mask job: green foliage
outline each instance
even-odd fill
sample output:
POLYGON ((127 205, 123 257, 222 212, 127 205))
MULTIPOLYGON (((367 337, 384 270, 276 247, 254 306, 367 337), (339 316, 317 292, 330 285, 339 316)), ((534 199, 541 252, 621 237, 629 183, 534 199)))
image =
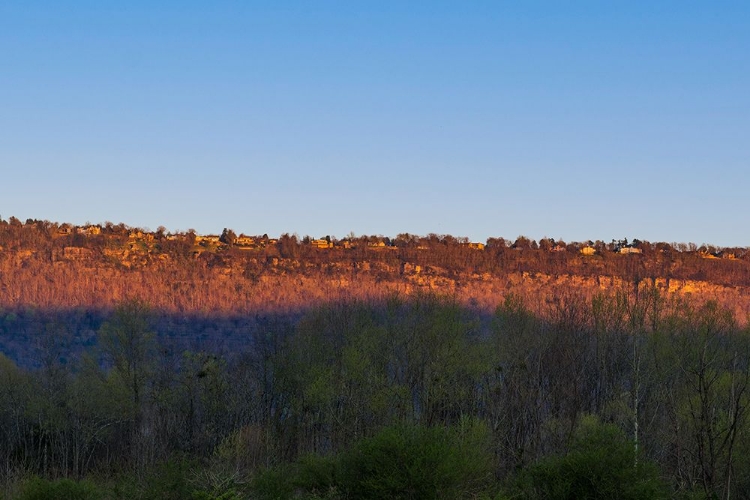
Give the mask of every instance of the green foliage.
POLYGON ((342 487, 353 498, 435 499, 440 498, 470 498, 486 487, 491 465, 490 457, 481 445, 489 439, 481 429, 471 429, 465 434, 441 427, 427 427, 411 425, 405 425, 385 429, 372 438, 362 440, 352 451, 344 456, 342 467, 342 487))
POLYGON ((193 494, 194 489, 189 480, 191 465, 187 460, 170 460, 156 467, 147 477, 145 491, 141 498, 144 500, 182 500, 191 498, 193 494))
POLYGON ((241 500, 243 497, 238 493, 233 490, 223 493, 219 494, 215 494, 203 491, 194 491, 191 497, 190 496, 191 500, 241 500))
POLYGON ((642 459, 636 460, 634 444, 615 426, 601 423, 593 417, 584 419, 577 431, 569 452, 561 456, 551 456, 543 459, 521 475, 521 496, 530 499, 568 500, 585 499, 614 498, 626 500, 667 498, 665 484, 660 480, 656 466, 642 459))
MULTIPOLYGON (((407 298, 391 297, 379 305, 345 302, 314 308, 295 325, 258 318, 253 350, 224 358, 211 352, 181 353, 154 336, 146 304, 127 301, 101 326, 98 347, 70 365, 60 363, 55 342, 44 342, 43 369, 25 370, 0 353, 0 485, 8 498, 35 491, 59 497, 56 488, 76 488, 67 483, 22 480, 34 474, 49 478, 100 473, 106 499, 150 499, 231 500, 249 497, 265 499, 304 498, 474 498, 493 493, 498 481, 509 481, 520 498, 660 498, 666 491, 649 459, 655 460, 678 494, 732 499, 750 488, 750 329, 740 331, 730 312, 713 303, 663 302, 654 291, 646 297, 624 293, 596 296, 587 304, 563 297, 547 318, 535 314, 519 296, 510 294, 488 324, 447 297, 424 295, 407 298), (636 462, 636 446, 619 429, 636 438, 641 455, 636 462), (590 413, 617 427, 585 418, 590 413), (259 474, 269 463, 282 466, 259 474)), ((65 329, 49 330, 53 338, 65 329)))
POLYGON ((375 436, 361 441, 352 451, 344 456, 342 467, 342 487, 352 498, 373 499, 385 498, 402 499, 447 499, 470 498, 482 491, 487 485, 491 468, 491 461, 484 444, 490 439, 482 427, 468 428, 459 430, 440 427, 429 427, 410 425, 403 425, 385 429, 375 436))
POLYGON ((291 468, 285 467, 268 471, 260 475, 254 482, 254 492, 262 499, 308 498, 397 499, 449 499, 474 498, 491 485, 492 458, 486 445, 490 437, 485 426, 464 419, 456 428, 432 427, 405 424, 386 428, 371 438, 362 439, 349 450, 333 457, 307 456, 291 468))
POLYGON ((219 462, 213 462, 203 466, 194 467, 191 471, 190 478, 190 482, 195 489, 192 494, 193 500, 239 500, 246 497, 241 494, 247 486, 236 469, 235 470, 226 468, 219 462))
POLYGON ((187 459, 174 458, 153 467, 143 480, 138 480, 135 476, 122 478, 113 488, 113 498, 127 500, 240 500, 242 497, 235 481, 213 471, 210 467, 187 459))
POLYGON ((290 465, 284 465, 275 468, 269 469, 258 475, 252 482, 251 487, 255 497, 259 500, 281 500, 293 498, 295 490, 295 485, 293 480, 295 475, 295 468, 290 465))
POLYGON ((23 486, 18 500, 96 500, 105 498, 103 492, 92 483, 86 480, 80 481, 74 481, 70 479, 63 479, 52 481, 39 478, 35 478, 26 482, 23 486))
POLYGON ((333 456, 323 456, 309 455, 302 458, 300 462, 295 483, 297 487, 314 494, 324 494, 336 491, 338 476, 340 473, 340 461, 339 457, 333 456))
POLYGON ((137 420, 140 416, 145 387, 152 379, 154 352, 156 347, 155 336, 150 327, 150 306, 140 299, 130 299, 119 304, 109 321, 103 324, 99 332, 99 342, 102 353, 111 366, 108 376, 108 389, 119 404, 123 413, 137 420))
POLYGON ((145 476, 140 478, 134 473, 122 475, 109 488, 109 495, 105 498, 115 500, 240 500, 246 497, 241 494, 241 489, 233 476, 229 477, 216 471, 209 465, 199 463, 193 460, 178 458, 172 458, 153 467, 145 476))

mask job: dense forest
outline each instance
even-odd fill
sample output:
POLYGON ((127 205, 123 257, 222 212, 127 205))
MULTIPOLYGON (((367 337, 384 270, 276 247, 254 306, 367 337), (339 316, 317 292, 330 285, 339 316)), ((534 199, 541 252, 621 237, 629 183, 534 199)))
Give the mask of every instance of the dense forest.
POLYGON ((581 498, 742 498, 750 488, 750 423, 749 418, 750 330, 738 326, 731 312, 710 301, 700 306, 664 297, 654 288, 650 293, 599 295, 589 302, 571 297, 552 306, 543 318, 530 311, 519 297, 509 295, 493 314, 486 329, 477 313, 444 296, 428 295, 388 299, 379 303, 339 303, 313 308, 295 323, 282 319, 267 320, 243 350, 231 356, 174 348, 154 329, 153 312, 143 300, 121 302, 97 331, 98 342, 73 361, 63 358, 60 331, 43 331, 39 369, 22 369, 6 357, 0 357, 0 469, 8 498, 47 498, 39 495, 73 491, 83 498, 581 498))
POLYGON ((750 422, 747 415, 750 368, 750 256, 746 249, 620 240, 609 243, 489 239, 484 245, 445 235, 330 238, 247 236, 228 229, 215 236, 145 230, 112 224, 81 226, 0 218, 0 498, 202 499, 287 498, 746 498, 750 487, 750 422))

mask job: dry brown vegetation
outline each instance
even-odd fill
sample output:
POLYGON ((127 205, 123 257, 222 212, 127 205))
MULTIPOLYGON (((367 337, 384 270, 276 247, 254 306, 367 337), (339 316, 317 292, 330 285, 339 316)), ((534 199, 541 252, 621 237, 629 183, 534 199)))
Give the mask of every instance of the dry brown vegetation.
POLYGON ((624 241, 569 243, 551 240, 533 241, 521 236, 512 243, 492 237, 482 249, 464 239, 437 235, 421 237, 405 234, 392 239, 372 236, 330 241, 330 248, 321 248, 320 240, 284 235, 276 241, 265 236, 249 237, 225 230, 221 237, 205 238, 191 232, 174 235, 111 224, 80 227, 35 220, 22 221, 13 218, 0 222, 0 305, 8 309, 30 306, 47 309, 69 308, 111 308, 126 297, 141 297, 159 310, 171 313, 285 313, 302 311, 310 306, 342 299, 376 300, 395 293, 409 295, 424 290, 454 296, 460 303, 491 312, 511 290, 539 312, 569 294, 589 298, 602 291, 636 291, 655 287, 666 293, 676 293, 700 302, 712 298, 744 320, 750 305, 750 254, 744 248, 720 249, 708 246, 624 241), (619 248, 637 248, 641 254, 618 254, 619 248), (585 246, 596 250, 592 256, 580 253, 585 246))

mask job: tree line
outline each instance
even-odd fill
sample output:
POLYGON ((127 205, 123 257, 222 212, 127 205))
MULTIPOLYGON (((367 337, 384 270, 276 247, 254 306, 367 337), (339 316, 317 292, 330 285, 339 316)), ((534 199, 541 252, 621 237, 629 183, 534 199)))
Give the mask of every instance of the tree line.
POLYGON ((620 498, 741 498, 750 488, 750 423, 748 417, 750 370, 750 329, 740 326, 732 313, 713 302, 698 304, 654 290, 595 295, 591 300, 572 294, 546 304, 547 313, 540 317, 518 296, 510 294, 489 319, 442 295, 391 296, 379 302, 345 301, 314 307, 295 322, 281 317, 259 318, 244 349, 229 355, 216 350, 189 350, 170 344, 148 303, 137 299, 123 300, 97 328, 95 340, 80 357, 67 359, 56 341, 59 324, 33 334, 40 338, 40 367, 25 369, 0 355, 0 480, 8 497, 61 488, 87 488, 105 498, 151 498, 154 491, 178 491, 182 498, 377 498, 366 491, 389 492, 393 498, 506 498, 576 498, 594 484, 619 491, 620 498), (406 496, 399 484, 420 484, 433 492, 406 496), (383 457, 401 457, 404 467, 388 469, 383 457))
POLYGON ((195 230, 170 235, 163 226, 153 232, 110 222, 98 227, 96 233, 60 232, 60 228, 68 225, 30 219, 23 223, 12 216, 8 221, 0 219, 0 252, 33 251, 22 261, 50 263, 80 259, 104 267, 151 269, 170 267, 182 268, 198 259, 208 267, 234 265, 248 269, 248 275, 261 273, 279 259, 299 260, 318 265, 367 261, 389 263, 397 270, 405 262, 423 266, 431 266, 462 273, 490 273, 501 275, 511 272, 558 274, 564 273, 585 276, 617 276, 629 281, 656 277, 698 280, 727 285, 750 286, 750 253, 746 247, 718 247, 710 244, 651 242, 637 239, 627 240, 568 242, 547 237, 537 241, 521 235, 514 240, 497 237, 489 237, 480 251, 465 238, 431 233, 423 237, 406 233, 391 237, 376 235, 348 236, 340 240, 328 235, 322 238, 336 244, 335 248, 322 250, 311 244, 311 237, 284 234, 271 241, 266 234, 252 238, 263 243, 251 251, 235 247, 233 243, 237 238, 233 230, 226 228, 219 238, 221 245, 197 243, 195 230), (617 254, 622 248, 635 248, 641 252, 638 256, 617 254), (581 256, 580 250, 587 247, 595 250, 595 255, 581 256), (65 248, 91 250, 78 254, 64 252, 65 248))
POLYGON ((163 228, 151 233, 119 224, 106 224, 84 234, 47 221, 0 220, 0 314, 25 316, 28 309, 46 311, 60 309, 72 311, 112 310, 122 299, 132 296, 147 297, 156 310, 179 315, 212 313, 226 315, 293 314, 330 301, 380 299, 394 292, 407 294, 430 289, 457 296, 461 303, 482 309, 489 314, 510 289, 524 297, 532 309, 572 287, 589 299, 603 287, 613 291, 624 286, 645 287, 658 282, 662 290, 678 290, 690 281, 689 293, 714 300, 733 309, 741 322, 750 302, 747 291, 750 286, 750 256, 745 249, 716 249, 640 241, 569 243, 547 239, 537 242, 521 236, 512 242, 492 237, 483 250, 471 247, 465 239, 444 235, 417 236, 402 234, 394 238, 349 235, 351 246, 320 249, 293 235, 283 235, 276 241, 260 235, 261 247, 251 249, 197 240, 194 232, 170 234, 163 228), (613 250, 636 246, 642 253, 623 255, 613 250), (595 255, 582 255, 578 248, 591 243, 595 255), (370 246, 381 241, 385 246, 370 246))

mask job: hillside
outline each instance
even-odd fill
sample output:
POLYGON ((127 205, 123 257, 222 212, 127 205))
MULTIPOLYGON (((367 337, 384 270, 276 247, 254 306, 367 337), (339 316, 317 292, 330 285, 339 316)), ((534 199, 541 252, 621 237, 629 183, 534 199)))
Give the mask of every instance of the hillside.
POLYGON ((298 312, 317 304, 346 299, 378 299, 395 293, 408 295, 425 290, 455 296, 459 302, 490 313, 510 290, 543 312, 545 305, 571 293, 588 298, 602 291, 628 291, 656 288, 665 293, 679 294, 700 301, 710 298, 733 310, 738 318, 745 318, 750 305, 750 252, 743 248, 723 249, 638 241, 566 243, 547 239, 537 243, 521 236, 512 243, 499 238, 480 244, 449 236, 358 237, 341 240, 299 238, 283 234, 280 239, 239 235, 227 229, 222 236, 201 236, 194 233, 168 234, 163 230, 149 232, 122 224, 90 225, 84 227, 30 220, 23 223, 14 218, 0 222, 0 306, 10 310, 29 306, 44 309, 108 309, 126 297, 141 297, 156 309, 171 313, 220 313, 245 314, 298 312))
MULTIPOLYGON (((221 236, 151 232, 120 225, 75 227, 44 222, 0 222, 0 430, 0 487, 9 497, 34 474, 44 478, 39 487, 71 487, 56 478, 85 478, 94 487, 119 491, 124 483, 151 493, 160 483, 170 491, 181 484, 181 499, 200 489, 204 498, 318 498, 321 491, 352 490, 335 472, 322 484, 319 472, 386 435, 388 442, 441 429, 459 436, 455 449, 437 453, 448 458, 466 449, 483 464, 476 488, 495 493, 545 485, 540 469, 594 436, 592 461, 579 469, 587 474, 599 462, 607 474, 633 471, 635 457, 652 472, 640 480, 665 482, 634 498, 661 498, 654 491, 729 497, 750 487, 750 406, 749 265, 747 251, 642 242, 534 242, 522 237, 509 244, 494 238, 482 245, 447 236, 360 237, 341 240, 236 235, 227 229, 221 236), (711 438, 717 446, 713 456, 700 455, 711 438), (291 481, 297 490, 279 494, 291 481)), ((150 496, 126 492, 125 498, 154 498, 150 496)))

